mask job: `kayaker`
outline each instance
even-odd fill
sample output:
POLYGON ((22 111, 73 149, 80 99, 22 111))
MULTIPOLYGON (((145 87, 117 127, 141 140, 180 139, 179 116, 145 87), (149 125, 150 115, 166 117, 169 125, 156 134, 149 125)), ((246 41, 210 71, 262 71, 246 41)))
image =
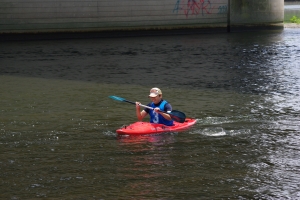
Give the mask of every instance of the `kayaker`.
POLYGON ((147 105, 148 106, 154 108, 153 110, 146 108, 144 110, 140 111, 140 102, 136 102, 136 113, 138 120, 142 121, 144 117, 148 114, 150 115, 150 122, 152 123, 156 123, 163 124, 168 126, 172 126, 173 125, 173 121, 170 115, 166 113, 160 112, 161 110, 167 112, 171 112, 172 108, 171 104, 167 102, 168 101, 162 99, 162 93, 160 89, 156 87, 150 90, 150 92, 149 96, 152 102, 147 105))

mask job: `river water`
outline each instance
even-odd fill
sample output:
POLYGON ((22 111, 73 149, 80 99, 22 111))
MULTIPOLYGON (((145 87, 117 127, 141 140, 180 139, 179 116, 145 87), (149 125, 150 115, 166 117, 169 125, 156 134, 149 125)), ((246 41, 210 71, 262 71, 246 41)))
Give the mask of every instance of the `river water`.
POLYGON ((1 153, 0 166, 1 199, 36 199, 40 198, 59 199, 274 199, 300 199, 300 163, 299 159, 300 141, 300 106, 299 102, 300 76, 300 29, 286 29, 277 31, 269 31, 168 36, 39 41, 14 41, 2 42, 0 46, 0 142, 1 153), (107 96, 114 95, 145 104, 149 102, 148 95, 149 89, 155 86, 161 88, 164 96, 172 105, 174 109, 182 111, 189 117, 198 119, 197 125, 186 131, 139 137, 118 137, 115 132, 117 128, 136 121, 135 109, 132 105, 112 100, 107 96))

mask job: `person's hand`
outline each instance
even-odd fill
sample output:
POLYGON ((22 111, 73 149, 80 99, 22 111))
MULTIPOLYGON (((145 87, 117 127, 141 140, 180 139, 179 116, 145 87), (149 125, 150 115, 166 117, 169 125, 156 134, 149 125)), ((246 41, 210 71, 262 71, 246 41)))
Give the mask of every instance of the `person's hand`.
POLYGON ((158 108, 154 108, 154 111, 159 113, 160 112, 161 112, 159 108, 157 107, 158 108))
POLYGON ((136 103, 136 107, 139 108, 141 104, 140 102, 134 102, 136 103))

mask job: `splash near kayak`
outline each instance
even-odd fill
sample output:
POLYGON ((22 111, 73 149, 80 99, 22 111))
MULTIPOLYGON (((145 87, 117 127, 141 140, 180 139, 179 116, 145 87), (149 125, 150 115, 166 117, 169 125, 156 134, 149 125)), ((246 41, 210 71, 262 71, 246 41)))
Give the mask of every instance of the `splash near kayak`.
POLYGON ((137 135, 156 134, 168 132, 173 132, 182 131, 187 129, 194 125, 197 121, 196 119, 188 118, 186 118, 184 122, 180 123, 175 121, 173 126, 168 126, 161 124, 157 124, 146 122, 136 122, 134 123, 116 130, 117 134, 122 135, 137 135))

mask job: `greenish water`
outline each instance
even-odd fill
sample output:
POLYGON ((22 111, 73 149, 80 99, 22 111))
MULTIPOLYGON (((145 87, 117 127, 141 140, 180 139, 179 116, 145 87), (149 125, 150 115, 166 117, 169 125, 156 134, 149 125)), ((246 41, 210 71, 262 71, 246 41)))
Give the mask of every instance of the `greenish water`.
POLYGON ((0 167, 1 199, 210 199, 299 199, 300 164, 299 159, 299 103, 300 73, 299 69, 300 33, 299 29, 285 29, 281 31, 269 32, 226 33, 174 36, 71 40, 3 42, 0 48, 0 140, 1 154, 0 167), (132 105, 111 100, 108 96, 115 95, 145 104, 149 101, 147 97, 150 87, 161 87, 164 96, 172 105, 174 109, 182 111, 189 117, 198 118, 198 123, 187 131, 148 136, 132 137, 118 137, 115 132, 117 128, 136 121, 135 110, 132 105))

